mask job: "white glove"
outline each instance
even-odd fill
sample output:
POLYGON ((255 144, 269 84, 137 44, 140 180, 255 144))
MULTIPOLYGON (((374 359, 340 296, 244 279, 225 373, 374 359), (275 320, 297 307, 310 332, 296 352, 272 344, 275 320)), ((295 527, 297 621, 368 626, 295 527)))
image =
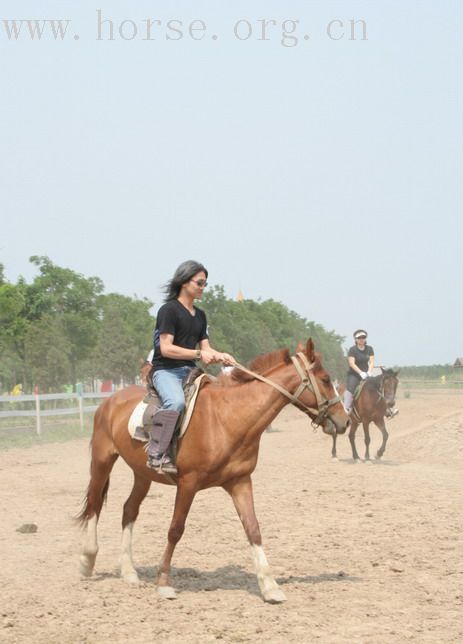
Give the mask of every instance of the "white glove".
POLYGON ((372 371, 368 371, 367 373, 367 377, 371 377, 373 376, 373 372, 372 371))
POLYGON ((362 379, 366 379, 368 376, 369 375, 365 372, 360 372, 360 375, 362 379))

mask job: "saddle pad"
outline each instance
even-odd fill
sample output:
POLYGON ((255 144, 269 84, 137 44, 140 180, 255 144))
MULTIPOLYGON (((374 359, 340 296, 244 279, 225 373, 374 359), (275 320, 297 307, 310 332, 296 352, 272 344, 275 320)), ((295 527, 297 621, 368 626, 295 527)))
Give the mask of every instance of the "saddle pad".
POLYGON ((143 416, 148 404, 141 400, 136 406, 133 411, 129 419, 128 428, 129 433, 132 438, 145 442, 149 439, 148 435, 144 432, 143 425, 143 416))
POLYGON ((359 398, 366 381, 363 378, 357 386, 354 392, 354 400, 356 400, 359 398))
MULTIPOLYGON (((129 433, 132 438, 146 443, 149 439, 149 435, 145 432, 143 424, 143 417, 148 404, 141 400, 134 409, 129 419, 128 428, 129 433)), ((190 387, 186 397, 186 406, 181 421, 179 433, 179 438, 184 435, 188 427, 195 405, 201 382, 205 377, 209 378, 208 374, 203 373, 198 377, 190 387)))

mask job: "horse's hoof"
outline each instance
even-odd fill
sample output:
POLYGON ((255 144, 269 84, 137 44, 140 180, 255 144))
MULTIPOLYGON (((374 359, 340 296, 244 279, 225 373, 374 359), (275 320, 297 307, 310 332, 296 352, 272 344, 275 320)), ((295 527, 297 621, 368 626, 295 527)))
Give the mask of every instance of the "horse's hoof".
POLYGON ((286 601, 286 596, 280 588, 274 588, 267 591, 263 594, 263 598, 265 602, 273 604, 277 604, 286 601))
POLYGON ((80 555, 80 562, 79 569, 81 576, 86 577, 91 577, 92 575, 96 556, 90 555, 80 555))
POLYGON ((160 597, 164 599, 168 599, 170 600, 175 599, 178 597, 174 588, 170 586, 157 586, 157 591, 160 597))
POLYGON ((335 456, 333 456, 331 460, 333 462, 338 462, 338 458, 335 456))
POLYGON ((124 582, 132 585, 138 585, 140 581, 137 573, 135 571, 122 575, 122 578, 124 582))
POLYGON ((369 459, 365 459, 364 463, 367 465, 372 465, 372 461, 369 459))
POLYGON ((354 458, 353 460, 354 464, 358 464, 362 462, 361 461, 359 458, 354 458))

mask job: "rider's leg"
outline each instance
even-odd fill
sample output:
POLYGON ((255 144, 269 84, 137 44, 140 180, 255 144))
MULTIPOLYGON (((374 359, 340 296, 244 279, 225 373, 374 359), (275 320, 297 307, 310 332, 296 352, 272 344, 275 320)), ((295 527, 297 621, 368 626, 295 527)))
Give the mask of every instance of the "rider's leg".
POLYGON ((346 411, 348 413, 351 411, 353 403, 353 395, 350 391, 346 389, 344 393, 343 400, 346 411))
POLYGON ((348 373, 346 380, 346 390, 344 393, 344 405, 348 413, 352 410, 354 399, 354 392, 360 381, 360 377, 355 375, 352 373, 348 373))
POLYGON ((178 419, 185 406, 185 399, 182 385, 186 374, 185 368, 156 370, 153 375, 153 384, 161 399, 162 405, 158 412, 153 416, 153 427, 150 432, 150 441, 147 449, 148 457, 147 466, 153 469, 158 469, 170 473, 176 473, 176 468, 167 452, 176 427, 178 419))
POLYGON ((399 410, 394 406, 392 407, 387 407, 385 412, 385 416, 390 419, 396 416, 399 412, 399 410))

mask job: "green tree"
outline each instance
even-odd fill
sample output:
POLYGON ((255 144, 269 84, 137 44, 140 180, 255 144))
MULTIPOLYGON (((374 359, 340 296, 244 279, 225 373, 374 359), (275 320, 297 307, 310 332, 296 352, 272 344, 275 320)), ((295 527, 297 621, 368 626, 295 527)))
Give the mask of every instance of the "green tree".
POLYGON ((45 314, 40 320, 36 320, 28 326, 25 339, 26 363, 33 382, 38 385, 41 391, 59 391, 65 383, 69 382, 71 374, 69 354, 70 350, 68 340, 62 325, 56 316, 45 314))
POLYGON ((21 286, 17 286, 4 281, 0 288, 0 380, 2 384, 2 389, 9 390, 17 383, 26 381, 26 370, 24 360, 24 339, 27 326, 27 322, 24 316, 25 300, 21 286))
POLYGON ((98 341, 92 361, 92 369, 95 376, 106 379, 124 380, 126 382, 133 382, 140 369, 141 363, 149 351, 152 344, 152 334, 154 326, 154 320, 149 311, 153 303, 146 299, 137 299, 113 293, 99 297, 99 302, 101 309, 101 318, 98 334, 98 341))
POLYGON ((226 298, 223 286, 214 286, 204 295, 201 305, 208 317, 209 333, 213 346, 233 354, 238 361, 246 363, 259 354, 286 347, 294 351, 299 341, 305 342, 309 337, 313 338, 317 350, 322 353, 324 363, 329 372, 336 378, 343 377, 346 366, 341 344, 344 338, 332 332, 326 331, 323 326, 306 320, 283 304, 270 299, 262 302, 247 300, 239 302, 226 298))
POLYGON ((40 256, 32 256, 29 260, 39 268, 39 274, 26 290, 26 316, 31 321, 38 320, 46 316, 54 316, 61 326, 67 345, 67 354, 70 366, 70 379, 75 385, 80 364, 89 357, 96 344, 99 324, 99 314, 98 299, 103 290, 103 283, 98 277, 87 278, 69 269, 54 265, 48 257, 40 256))

